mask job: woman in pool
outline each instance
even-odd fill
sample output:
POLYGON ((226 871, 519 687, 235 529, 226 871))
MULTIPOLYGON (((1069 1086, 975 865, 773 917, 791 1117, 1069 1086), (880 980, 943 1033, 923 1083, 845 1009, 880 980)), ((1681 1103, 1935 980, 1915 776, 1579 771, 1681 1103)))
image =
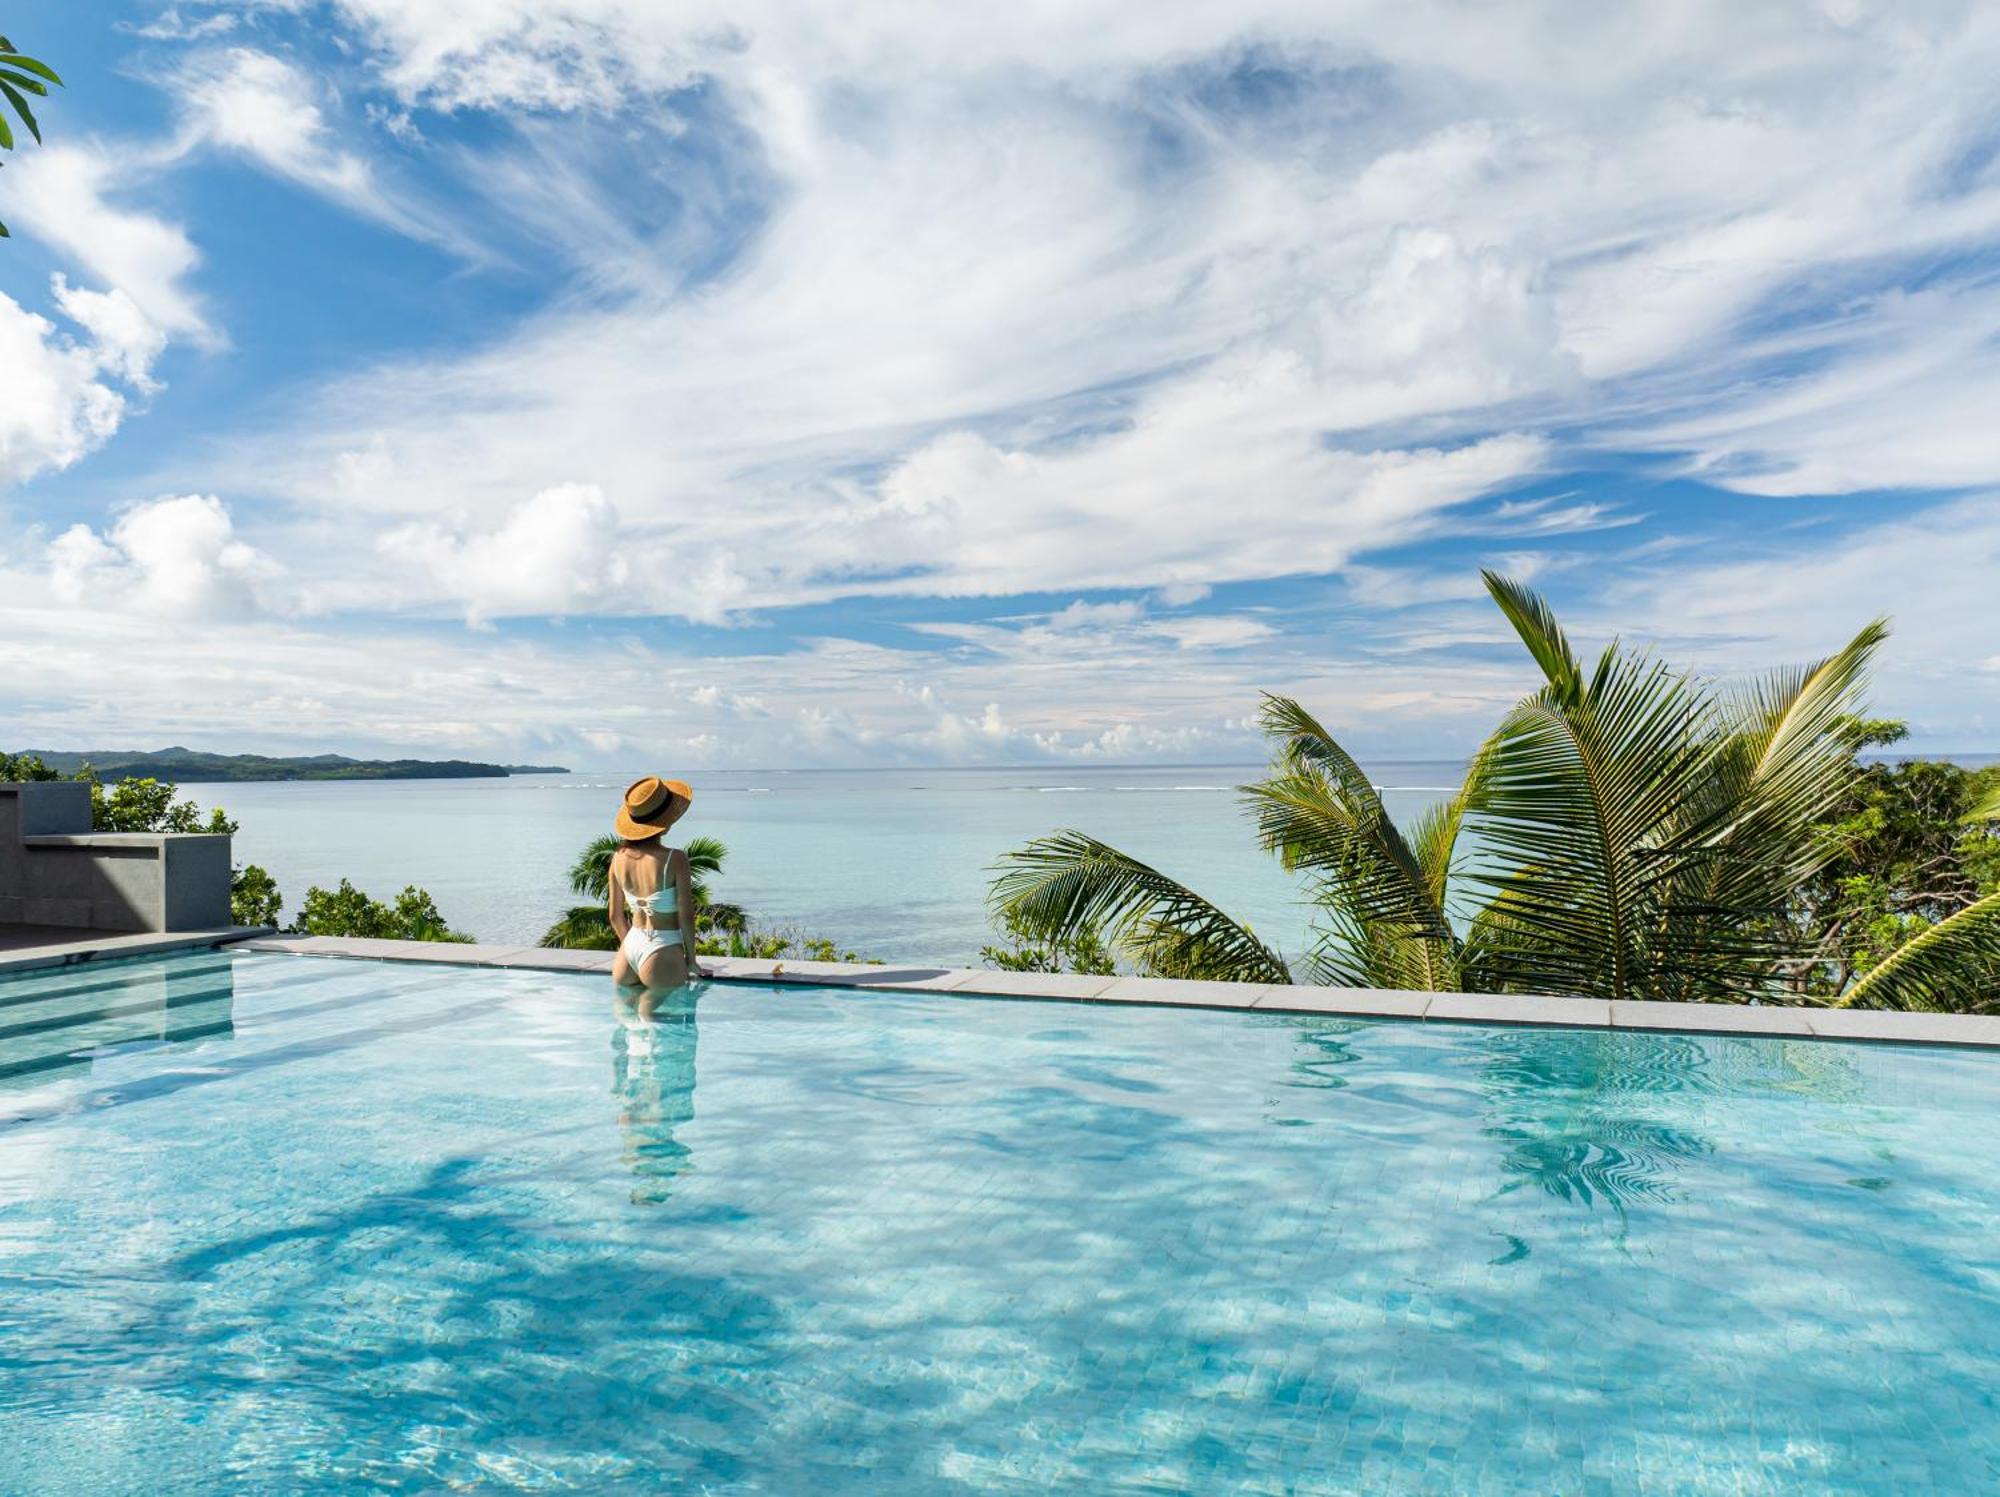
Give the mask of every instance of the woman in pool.
POLYGON ((628 787, 614 825, 623 844, 610 860, 608 916, 620 943, 612 972, 618 986, 640 985, 649 990, 670 989, 706 974, 695 960, 694 910, 686 852, 664 845, 663 836, 691 806, 692 791, 686 783, 647 776, 628 787))

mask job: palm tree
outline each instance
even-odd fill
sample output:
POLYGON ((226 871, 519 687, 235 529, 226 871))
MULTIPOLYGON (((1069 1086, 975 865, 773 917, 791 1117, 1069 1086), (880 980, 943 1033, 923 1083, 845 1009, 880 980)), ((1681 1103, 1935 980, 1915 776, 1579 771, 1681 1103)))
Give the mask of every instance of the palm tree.
MULTIPOLYGON (((618 944, 607 913, 610 862, 621 844, 618 838, 605 834, 587 845, 569 870, 568 881, 572 892, 593 902, 570 907, 540 938, 541 947, 612 950, 618 944)), ((721 873, 728 849, 717 837, 699 836, 690 839, 685 849, 690 865, 690 881, 698 927, 738 928, 743 922, 743 914, 737 906, 712 902, 709 879, 721 873)))
MULTIPOLYGON (((61 86, 62 80, 47 64, 18 51, 6 37, 0 35, 0 101, 9 106, 37 143, 41 141, 39 124, 26 96, 30 94, 40 97, 46 97, 49 83, 61 86)), ((0 149, 13 150, 15 138, 4 108, 0 108, 0 149)), ((10 237, 6 226, 0 222, 0 237, 10 237)))
POLYGON ((1400 829, 1361 768, 1305 708, 1287 697, 1266 697, 1260 723, 1276 749, 1270 775, 1243 789, 1263 847, 1305 878, 1305 895, 1318 912, 1315 943, 1295 967, 1248 928, 1169 876, 1076 831, 1059 832, 1005 856, 991 894, 998 912, 1051 939, 1096 926, 1139 970, 1160 975, 1435 990, 1566 993, 1622 999, 1720 1000, 1777 995, 1774 964, 1791 952, 1776 913, 1833 851, 1818 829, 1854 772, 1838 723, 1856 704, 1869 658, 1888 632, 1878 619, 1829 659, 1722 692, 1613 641, 1587 671, 1542 598, 1490 571, 1485 586, 1539 667, 1544 685, 1518 704, 1479 748, 1456 795, 1400 829))
MULTIPOLYGON (((1963 1012, 2000 1012, 2000 891, 1995 891, 1952 914, 1894 951, 1865 972, 1837 1001, 1837 1006, 1963 1012)), ((2000 786, 1967 816, 1969 822, 2000 822, 2000 786)))

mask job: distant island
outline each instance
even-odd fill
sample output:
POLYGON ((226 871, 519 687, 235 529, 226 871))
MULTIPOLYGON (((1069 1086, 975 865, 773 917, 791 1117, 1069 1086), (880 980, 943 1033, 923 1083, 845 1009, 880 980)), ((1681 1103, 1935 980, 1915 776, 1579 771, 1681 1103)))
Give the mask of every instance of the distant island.
POLYGON ((72 774, 88 763, 104 778, 147 777, 175 783, 481 778, 534 774, 567 774, 565 766, 507 765, 461 760, 367 760, 332 754, 297 757, 279 757, 249 754, 227 755, 200 752, 175 746, 155 751, 32 751, 55 770, 72 774))

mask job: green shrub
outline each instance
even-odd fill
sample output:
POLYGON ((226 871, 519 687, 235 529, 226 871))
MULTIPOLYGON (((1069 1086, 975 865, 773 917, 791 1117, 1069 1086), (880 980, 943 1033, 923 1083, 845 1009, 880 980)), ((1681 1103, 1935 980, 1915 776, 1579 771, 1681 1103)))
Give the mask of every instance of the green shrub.
POLYGON ((304 934, 436 942, 468 942, 473 938, 450 929, 430 893, 415 886, 406 886, 391 905, 376 901, 344 878, 332 892, 316 886, 308 889, 293 930, 304 934))
POLYGON ((1114 975, 1117 969, 1111 953, 1096 926, 1086 926, 1074 933, 1038 940, 1019 916, 1010 911, 1001 912, 1000 923, 1008 940, 1006 946, 988 945, 982 948, 981 961, 990 967, 1007 971, 1096 975, 1114 975))

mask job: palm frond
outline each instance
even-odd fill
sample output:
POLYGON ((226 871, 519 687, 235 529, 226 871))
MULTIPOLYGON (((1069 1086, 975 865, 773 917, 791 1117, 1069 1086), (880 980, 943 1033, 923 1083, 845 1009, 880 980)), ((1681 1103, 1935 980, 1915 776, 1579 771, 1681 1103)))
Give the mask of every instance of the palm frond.
POLYGON ((1691 820, 1690 829, 1700 835, 1724 834, 1739 842, 1748 834, 1795 851, 1792 856, 1810 859, 1818 850, 1808 838, 1802 848, 1798 832, 1823 820, 1849 788, 1853 771, 1851 748, 1839 728, 1858 709, 1871 659, 1889 633, 1886 619, 1870 622, 1838 653, 1803 669, 1774 671, 1723 697, 1719 716, 1730 752, 1718 757, 1714 782, 1735 804, 1703 823, 1691 820))
POLYGON ((708 908, 713 900, 709 879, 721 873, 728 854, 727 846, 719 839, 705 834, 691 838, 687 843, 684 850, 689 862, 691 893, 696 910, 708 908))
MULTIPOLYGON (((2000 890, 1996 890, 1918 935, 1870 969, 1839 999, 1836 1006, 1977 1013, 2000 1011, 2000 890)), ((1996 784, 1965 818, 1970 822, 2000 821, 2000 784, 1996 784)))
POLYGON ((1420 823, 1426 839, 1421 851, 1403 836, 1362 768, 1303 706, 1288 697, 1266 696, 1260 723, 1277 744, 1273 774, 1240 790, 1256 817, 1261 846, 1278 854, 1286 870, 1314 875, 1314 899, 1341 935, 1323 933, 1311 966, 1331 979, 1336 972, 1372 974, 1364 986, 1456 987, 1456 941, 1443 905, 1457 814, 1420 823), (1333 954, 1337 941, 1358 939, 1364 931, 1371 937, 1350 965, 1333 954))
POLYGON ((1150 866, 1080 832, 1065 829, 1002 856, 988 899, 996 914, 1016 919, 1034 936, 1046 939, 1072 938, 1090 928, 1145 969, 1161 975, 1252 982, 1289 982, 1290 975, 1281 957, 1244 927, 1194 892, 1150 866))
POLYGON ((1416 991, 1458 991, 1466 987, 1458 945, 1440 942, 1406 926, 1360 916, 1338 893, 1312 886, 1310 900, 1319 907, 1311 929, 1315 941, 1299 965, 1304 979, 1316 985, 1416 991))
POLYGON ((1836 1007, 1975 1013, 2000 1011, 2000 891, 1996 891, 1922 932, 1869 969, 1838 1000, 1836 1007))
POLYGON ((1556 681, 1509 713, 1491 741, 1479 784, 1468 805, 1482 850, 1498 868, 1472 876, 1506 906, 1507 922, 1497 928, 1486 958, 1508 987, 1609 997, 1648 996, 1645 918, 1650 886, 1664 870, 1653 854, 1699 772, 1707 751, 1697 727, 1708 705, 1693 682, 1642 656, 1608 655, 1586 688, 1556 681))
POLYGON ((1792 892, 1822 868, 1836 848, 1818 829, 1849 791, 1855 772, 1850 745, 1839 727, 1858 707, 1870 659, 1887 634, 1886 622, 1878 619, 1862 629, 1839 653, 1808 666, 1770 672, 1721 696, 1717 703, 1714 753, 1688 788, 1677 819, 1658 849, 1664 867, 1654 941, 1672 959, 1659 972, 1656 997, 1699 1001, 1769 994, 1778 964, 1794 954, 1781 913, 1792 892))
POLYGON ((689 839, 684 848, 693 875, 716 875, 721 873, 728 855, 728 849, 720 839, 709 835, 699 835, 689 839))
POLYGON ((1975 805, 1965 818, 1969 822, 2000 821, 2000 782, 1996 782, 1982 800, 1975 805))
POLYGON ((1370 915, 1425 929, 1442 938, 1450 935, 1423 864, 1390 817, 1377 791, 1359 767, 1295 700, 1267 696, 1263 713, 1264 730, 1280 740, 1279 772, 1239 790, 1255 812, 1262 847, 1278 854, 1287 870, 1339 874, 1361 909, 1370 915))
POLYGON ((569 871, 568 880, 571 891, 579 896, 603 901, 608 899, 610 863, 622 844, 616 836, 605 835, 593 839, 581 852, 569 871))
POLYGON ((1549 685, 1568 697, 1579 693, 1582 685, 1581 668, 1565 634, 1546 601, 1517 582, 1491 570, 1482 570, 1482 579, 1488 591, 1541 668, 1549 685))
POLYGON ((617 940, 604 907, 600 905, 572 906, 543 934, 538 943, 540 947, 575 949, 606 950, 616 949, 617 940))

